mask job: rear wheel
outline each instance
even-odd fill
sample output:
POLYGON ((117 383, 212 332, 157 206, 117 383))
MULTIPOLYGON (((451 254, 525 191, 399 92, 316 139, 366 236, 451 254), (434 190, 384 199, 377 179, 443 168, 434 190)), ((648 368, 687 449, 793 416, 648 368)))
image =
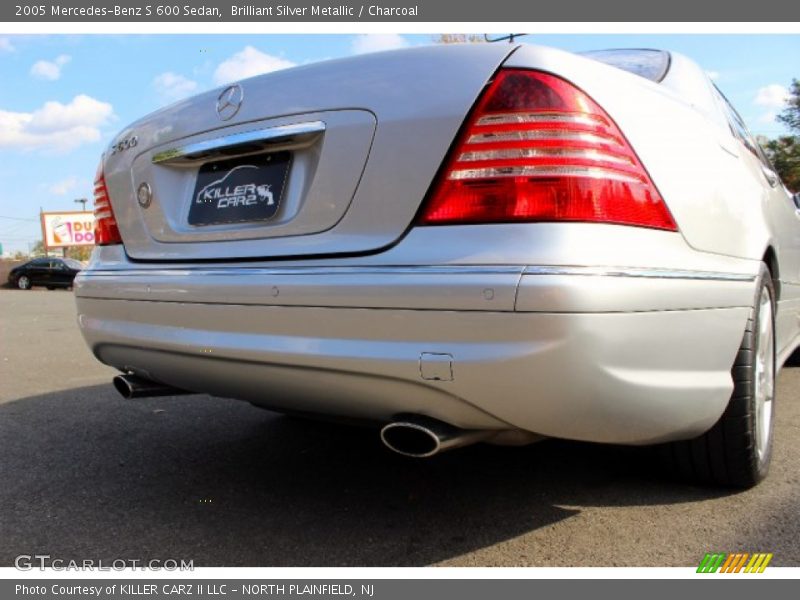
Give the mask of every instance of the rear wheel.
POLYGON ((709 431, 695 439, 668 444, 660 448, 669 467, 681 477, 706 482, 739 487, 752 487, 766 476, 771 458, 775 380, 774 289, 770 273, 763 264, 758 280, 754 306, 748 319, 742 342, 732 369, 734 388, 729 404, 720 419, 709 431))
POLYGON ((17 280, 17 287, 22 290, 28 290, 32 287, 30 278, 25 275, 21 275, 17 280))

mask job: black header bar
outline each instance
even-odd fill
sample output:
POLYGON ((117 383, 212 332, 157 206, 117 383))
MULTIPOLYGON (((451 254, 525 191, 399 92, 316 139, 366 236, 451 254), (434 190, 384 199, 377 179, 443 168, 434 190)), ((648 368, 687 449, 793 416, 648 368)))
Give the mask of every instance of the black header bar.
POLYGON ((326 3, 298 0, 266 1, 262 0, 53 0, 46 2, 39 0, 13 0, 0 4, 0 20, 10 22, 262 22, 482 22, 486 23, 579 22, 800 22, 800 3, 783 0, 761 0, 757 2, 720 2, 689 0, 645 2, 641 0, 572 0, 568 2, 520 0, 380 0, 375 3, 344 1, 326 3))

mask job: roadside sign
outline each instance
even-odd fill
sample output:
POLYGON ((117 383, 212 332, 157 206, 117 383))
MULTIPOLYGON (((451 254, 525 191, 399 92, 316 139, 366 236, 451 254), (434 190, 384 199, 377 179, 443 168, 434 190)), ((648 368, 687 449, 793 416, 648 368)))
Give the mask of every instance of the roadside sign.
POLYGON ((91 246, 95 244, 94 231, 94 213, 90 211, 69 211, 67 212, 59 212, 41 213, 42 232, 45 249, 56 248, 63 248, 77 246, 91 246))

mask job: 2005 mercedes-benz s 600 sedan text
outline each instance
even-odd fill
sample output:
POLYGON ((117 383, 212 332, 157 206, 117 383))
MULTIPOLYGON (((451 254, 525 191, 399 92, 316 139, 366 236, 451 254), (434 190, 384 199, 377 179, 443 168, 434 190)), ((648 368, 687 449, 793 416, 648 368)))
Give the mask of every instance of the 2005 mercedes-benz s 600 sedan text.
POLYGON ((183 390, 237 398, 280 411, 348 418, 376 424, 387 447, 412 456, 426 456, 470 442, 523 443, 545 437, 636 445, 661 444, 680 470, 697 478, 728 485, 752 486, 765 476, 770 462, 775 373, 798 344, 800 302, 800 228, 794 203, 736 112, 698 66, 681 55, 652 50, 614 50, 577 55, 538 46, 477 44, 410 49, 331 61, 264 75, 174 104, 127 127, 112 141, 96 174, 95 199, 98 247, 75 283, 80 327, 96 357, 124 372, 114 383, 127 396, 170 394, 183 390))

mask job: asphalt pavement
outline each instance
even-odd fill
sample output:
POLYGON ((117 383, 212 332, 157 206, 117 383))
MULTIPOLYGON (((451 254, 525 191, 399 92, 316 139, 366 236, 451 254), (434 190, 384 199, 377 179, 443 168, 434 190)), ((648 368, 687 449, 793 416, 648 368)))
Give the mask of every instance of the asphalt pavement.
POLYGON ((63 559, 185 559, 199 566, 692 566, 708 551, 774 552, 773 565, 800 566, 800 367, 786 367, 779 376, 775 448, 771 473, 764 483, 747 492, 692 485, 667 478, 649 449, 549 441, 520 449, 479 445, 446 453, 429 460, 404 459, 382 448, 376 431, 289 418, 233 400, 198 395, 128 401, 119 398, 109 382, 115 371, 96 362, 84 345, 75 322, 75 306, 71 292, 0 290, 0 566, 10 566, 19 554, 46 554, 63 559))

